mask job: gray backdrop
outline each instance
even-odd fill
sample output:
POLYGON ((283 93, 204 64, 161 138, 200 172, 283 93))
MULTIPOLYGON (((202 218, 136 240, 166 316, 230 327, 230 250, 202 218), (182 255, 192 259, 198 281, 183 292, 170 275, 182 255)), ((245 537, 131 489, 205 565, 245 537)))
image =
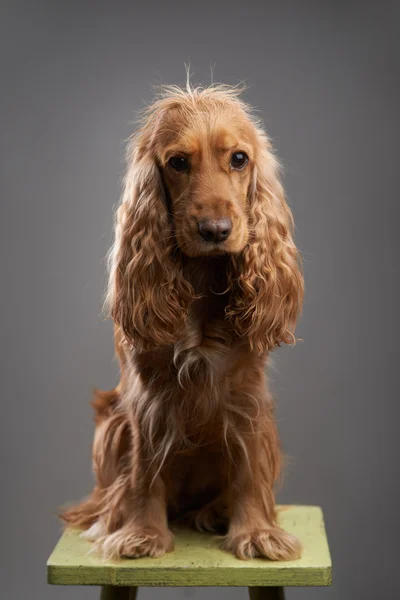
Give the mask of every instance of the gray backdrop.
MULTIPOLYGON (((123 140, 129 135, 134 112, 152 99, 151 84, 185 82, 184 62, 191 62, 195 82, 210 82, 210 65, 216 64, 214 80, 234 84, 243 79, 251 86, 244 97, 260 110, 286 169, 285 181, 297 226, 297 241, 305 259, 306 299, 298 334, 305 340, 294 348, 277 351, 274 376, 281 438, 291 460, 279 501, 323 506, 334 564, 333 588, 289 589, 288 599, 362 600, 397 596, 398 544, 398 399, 397 368, 398 247, 399 3, 386 2, 189 2, 95 2, 11 0, 1 3, 1 245, 2 412, 1 417, 1 553, 2 587, 6 600, 95 599, 98 589, 46 587, 45 562, 61 531, 54 513, 63 502, 81 498, 91 487, 90 452, 93 429, 89 404, 91 386, 112 387, 116 380, 111 323, 103 321, 101 310, 105 278, 105 256, 112 236, 112 215, 122 172, 123 140)), ((142 590, 140 598, 246 598, 245 589, 147 590, 142 590)))

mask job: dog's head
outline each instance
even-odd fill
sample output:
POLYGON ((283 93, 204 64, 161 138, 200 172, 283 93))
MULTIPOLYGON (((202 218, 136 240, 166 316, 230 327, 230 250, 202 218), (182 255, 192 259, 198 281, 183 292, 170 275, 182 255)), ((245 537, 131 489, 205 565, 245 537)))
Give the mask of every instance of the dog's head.
POLYGON ((238 102, 216 101, 206 97, 196 103, 187 100, 159 113, 153 137, 154 155, 159 166, 169 202, 177 242, 184 255, 195 256, 242 252, 249 238, 248 211, 253 173, 258 157, 258 147, 255 129, 238 102))
POLYGON ((182 254, 191 257, 230 254, 235 271, 232 280, 231 302, 226 311, 227 318, 234 324, 239 335, 247 335, 251 346, 262 352, 288 339, 301 304, 302 280, 298 265, 298 254, 291 236, 291 213, 285 201, 277 163, 266 135, 251 115, 248 107, 239 99, 237 90, 221 86, 185 90, 170 88, 146 111, 141 128, 131 139, 128 148, 128 166, 122 202, 117 214, 116 241, 112 252, 109 294, 113 317, 129 341, 141 349, 172 343, 182 334, 193 291, 182 270, 182 254))

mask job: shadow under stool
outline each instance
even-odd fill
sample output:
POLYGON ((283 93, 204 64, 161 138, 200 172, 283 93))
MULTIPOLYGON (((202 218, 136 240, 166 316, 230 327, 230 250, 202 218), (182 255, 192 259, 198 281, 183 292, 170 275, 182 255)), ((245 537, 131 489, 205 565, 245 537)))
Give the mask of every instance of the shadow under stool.
POLYGON ((331 584, 331 562, 321 508, 314 506, 279 506, 278 510, 280 527, 296 535, 304 546, 301 560, 278 562, 257 558, 245 562, 220 549, 218 537, 205 533, 201 533, 184 528, 172 527, 175 537, 175 550, 159 558, 126 559, 115 561, 106 561, 90 552, 91 543, 81 537, 76 529, 65 531, 47 562, 48 583, 55 585, 85 585, 102 586, 100 600, 135 600, 139 586, 172 586, 176 587, 201 586, 248 586, 251 600, 283 600, 285 586, 327 586, 331 584))

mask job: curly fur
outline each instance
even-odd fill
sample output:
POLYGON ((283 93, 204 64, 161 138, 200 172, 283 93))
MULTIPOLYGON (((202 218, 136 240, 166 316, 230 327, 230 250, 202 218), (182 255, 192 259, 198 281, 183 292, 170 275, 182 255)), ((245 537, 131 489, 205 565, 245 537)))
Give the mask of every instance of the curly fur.
POLYGON ((97 484, 91 495, 79 505, 65 510, 62 516, 68 524, 87 530, 86 534, 106 557, 160 555, 174 547, 168 523, 176 519, 203 530, 225 530, 223 546, 241 558, 260 556, 276 560, 298 558, 301 549, 297 539, 278 528, 273 491, 281 469, 281 456, 273 406, 264 372, 269 352, 282 343, 294 342, 294 329, 304 293, 298 252, 292 238, 292 218, 279 177, 279 167, 266 134, 239 96, 240 90, 223 86, 188 88, 167 87, 151 107, 144 112, 139 131, 129 140, 122 202, 116 213, 115 242, 111 251, 108 302, 115 325, 115 345, 121 368, 121 380, 115 391, 95 393, 96 429, 92 455, 97 484), (229 215, 233 233, 219 245, 204 242, 197 233, 197 222, 204 217, 216 219, 229 215), (171 171, 168 158, 177 153, 190 157, 190 170, 184 174, 171 171), (249 163, 239 172, 228 163, 233 150, 247 153, 249 163))

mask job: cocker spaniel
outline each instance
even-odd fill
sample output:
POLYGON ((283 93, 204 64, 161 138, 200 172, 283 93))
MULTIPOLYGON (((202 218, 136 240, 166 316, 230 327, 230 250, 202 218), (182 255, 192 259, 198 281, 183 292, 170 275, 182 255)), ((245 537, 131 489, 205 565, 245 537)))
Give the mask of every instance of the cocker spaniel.
POLYGON ((168 524, 175 519, 200 529, 223 533, 222 546, 242 559, 258 556, 280 561, 300 557, 300 542, 278 526, 273 490, 281 469, 281 452, 265 370, 268 353, 283 342, 294 342, 293 331, 303 298, 303 281, 292 233, 292 218, 279 177, 279 167, 268 138, 235 87, 222 86, 195 88, 188 85, 186 90, 169 86, 145 113, 139 130, 129 141, 123 195, 116 217, 115 242, 111 251, 108 300, 115 327, 115 344, 121 370, 120 382, 112 392, 97 392, 93 404, 97 416, 92 458, 97 482, 90 496, 80 504, 65 510, 62 516, 69 526, 82 528, 106 558, 158 556, 173 549, 173 537, 168 524))

